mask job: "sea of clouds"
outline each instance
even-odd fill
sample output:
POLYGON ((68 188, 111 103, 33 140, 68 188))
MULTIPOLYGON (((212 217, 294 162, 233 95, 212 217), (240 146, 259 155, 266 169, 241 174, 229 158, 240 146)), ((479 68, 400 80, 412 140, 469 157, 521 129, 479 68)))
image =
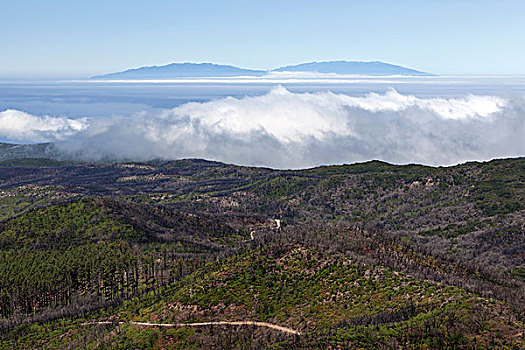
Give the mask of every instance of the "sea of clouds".
POLYGON ((117 160, 146 160, 154 158, 176 159, 181 158, 201 158, 245 165, 253 165, 280 168, 301 168, 327 164, 337 164, 378 159, 395 163, 418 163, 434 165, 449 165, 471 160, 481 160, 525 155, 525 96, 506 97, 471 95, 453 98, 420 98, 391 90, 383 94, 372 93, 359 97, 329 92, 305 93, 293 93, 280 86, 261 96, 237 98, 229 97, 201 103, 191 102, 160 112, 139 112, 130 117, 106 117, 71 119, 66 117, 36 116, 15 110, 0 111, 0 138, 21 142, 53 141, 65 157, 77 157, 88 160, 113 158, 117 160))

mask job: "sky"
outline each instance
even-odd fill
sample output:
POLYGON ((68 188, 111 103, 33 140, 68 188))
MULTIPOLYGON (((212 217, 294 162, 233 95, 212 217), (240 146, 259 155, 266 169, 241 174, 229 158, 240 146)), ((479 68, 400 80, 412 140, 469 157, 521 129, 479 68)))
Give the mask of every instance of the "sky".
POLYGON ((175 62, 210 62, 257 69, 266 69, 312 61, 335 60, 379 60, 437 74, 525 74, 525 0, 426 0, 314 1, 258 0, 240 1, 194 0, 190 1, 76 0, 0 0, 0 77, 67 77, 78 78, 147 65, 160 65, 175 62))

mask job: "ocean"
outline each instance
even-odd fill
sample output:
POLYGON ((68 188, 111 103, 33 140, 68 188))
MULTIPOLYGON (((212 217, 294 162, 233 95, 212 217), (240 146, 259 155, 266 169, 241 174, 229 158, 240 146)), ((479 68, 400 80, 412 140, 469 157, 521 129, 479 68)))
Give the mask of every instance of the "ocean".
POLYGON ((154 83, 97 82, 85 81, 0 81, 0 110, 13 109, 36 115, 66 116, 71 118, 119 115, 127 116, 137 112, 172 108, 188 102, 201 102, 228 97, 241 98, 247 96, 255 96, 267 94, 274 86, 280 85, 292 92, 298 93, 328 91, 355 96, 362 96, 371 92, 380 93, 393 89, 404 95, 413 95, 419 97, 460 97, 468 94, 505 96, 518 93, 525 94, 525 77, 495 76, 437 76, 435 77, 396 77, 364 77, 352 79, 343 79, 336 82, 332 79, 319 79, 314 82, 306 81, 287 83, 287 79, 276 80, 272 82, 257 82, 255 78, 241 84, 233 79, 226 79, 216 83, 194 81, 167 83, 158 82, 154 83))

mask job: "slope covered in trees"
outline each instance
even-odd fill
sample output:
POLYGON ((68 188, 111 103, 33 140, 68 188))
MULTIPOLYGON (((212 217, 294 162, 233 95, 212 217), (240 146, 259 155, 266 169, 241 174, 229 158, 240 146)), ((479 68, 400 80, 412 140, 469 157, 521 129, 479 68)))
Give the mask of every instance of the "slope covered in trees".
POLYGON ((177 257, 181 255, 188 257, 212 251, 220 251, 224 242, 245 238, 237 231, 219 220, 155 208, 147 208, 110 199, 87 199, 43 208, 3 222, 0 227, 0 309, 3 317, 30 316, 50 308, 71 307, 88 302, 102 304, 106 301, 138 294, 143 290, 166 283, 177 276, 182 275, 187 263, 177 257))
POLYGON ((397 166, 378 162, 290 171, 242 167, 198 160, 115 164, 56 164, 38 160, 0 166, 0 325, 2 336, 0 348, 128 348, 134 344, 140 348, 236 347, 241 348, 325 348, 329 347, 394 348, 518 348, 524 347, 525 287, 525 159, 508 159, 482 163, 469 163, 453 167, 435 168, 416 165, 397 166), (231 321, 265 321, 299 330, 299 337, 262 327, 246 326, 216 326, 159 328, 126 323, 132 321, 172 323, 231 321))

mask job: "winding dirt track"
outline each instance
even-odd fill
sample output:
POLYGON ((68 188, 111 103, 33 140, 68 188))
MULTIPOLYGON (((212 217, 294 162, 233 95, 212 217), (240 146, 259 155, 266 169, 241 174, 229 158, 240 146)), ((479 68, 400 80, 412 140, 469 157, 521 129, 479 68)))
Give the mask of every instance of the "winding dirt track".
POLYGON ((251 321, 219 321, 211 322, 189 323, 160 323, 138 322, 134 321, 124 322, 99 321, 95 322, 90 322, 82 323, 83 326, 97 324, 131 324, 139 326, 169 327, 195 327, 215 325, 224 325, 241 326, 248 325, 260 327, 265 327, 277 330, 286 333, 294 335, 301 335, 301 332, 297 331, 293 329, 269 323, 265 322, 251 321))

